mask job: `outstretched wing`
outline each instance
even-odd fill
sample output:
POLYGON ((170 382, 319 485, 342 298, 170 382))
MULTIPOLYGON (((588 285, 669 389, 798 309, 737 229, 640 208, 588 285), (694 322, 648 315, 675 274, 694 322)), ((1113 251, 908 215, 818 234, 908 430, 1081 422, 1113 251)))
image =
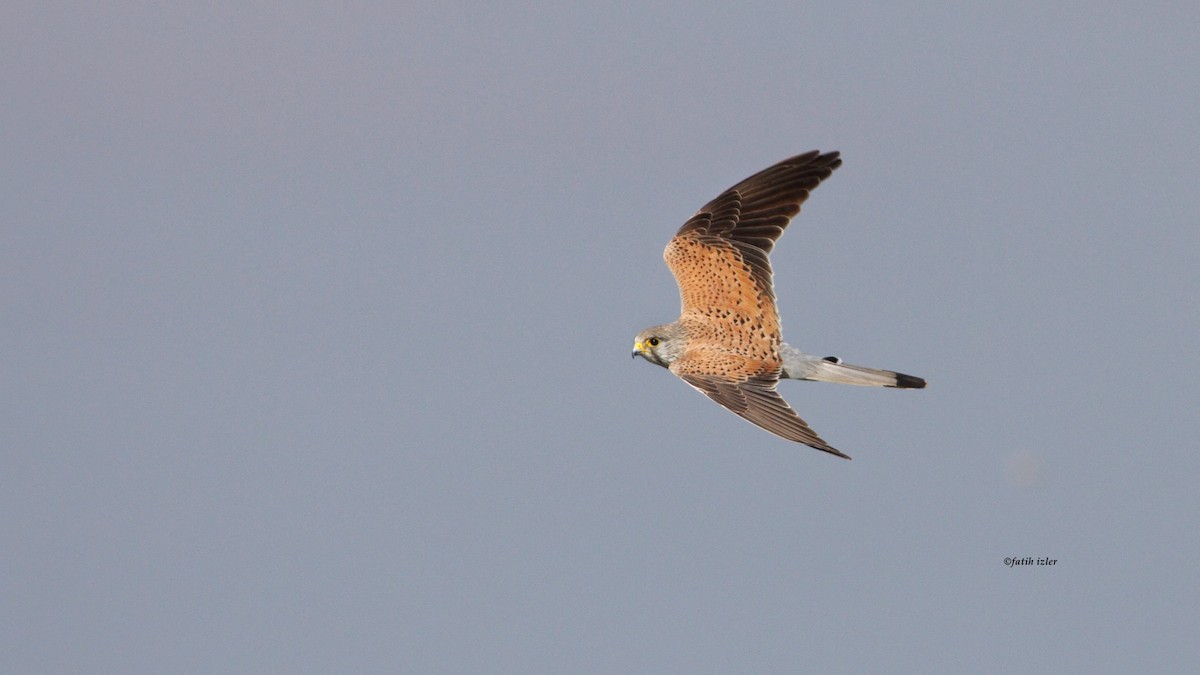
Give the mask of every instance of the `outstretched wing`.
POLYGON ((680 369, 676 368, 678 361, 670 368, 683 380, 729 410, 749 421, 785 439, 801 443, 846 459, 851 459, 821 439, 775 390, 777 379, 769 377, 751 377, 732 379, 702 373, 688 372, 691 368, 685 365, 680 369))
POLYGON ((771 267, 768 256, 776 242, 811 192, 841 164, 838 152, 809 151, 778 163, 738 183, 707 204, 683 225, 664 250, 664 259, 675 277, 680 290, 683 317, 690 314, 715 318, 729 318, 736 315, 756 319, 755 328, 779 340, 779 321, 774 297, 771 267))
POLYGON ((782 161, 738 183, 707 204, 681 227, 663 254, 680 288, 682 311, 679 323, 688 330, 688 349, 669 367, 675 374, 718 403, 751 422, 783 438, 848 458, 817 436, 775 390, 782 367, 780 352, 781 334, 768 254, 811 191, 841 164, 838 153, 813 151, 782 161))

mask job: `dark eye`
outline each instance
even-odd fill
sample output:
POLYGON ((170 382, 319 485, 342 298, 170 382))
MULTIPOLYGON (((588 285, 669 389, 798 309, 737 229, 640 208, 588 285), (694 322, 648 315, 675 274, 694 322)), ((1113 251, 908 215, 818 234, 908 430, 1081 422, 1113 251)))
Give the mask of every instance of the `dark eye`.
POLYGON ((659 346, 660 342, 660 341, 657 337, 653 337, 648 340, 648 344, 653 347, 659 346))

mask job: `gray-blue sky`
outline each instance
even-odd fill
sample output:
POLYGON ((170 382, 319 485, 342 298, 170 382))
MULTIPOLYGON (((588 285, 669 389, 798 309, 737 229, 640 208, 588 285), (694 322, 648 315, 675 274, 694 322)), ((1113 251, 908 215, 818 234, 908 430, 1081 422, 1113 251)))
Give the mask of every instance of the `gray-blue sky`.
POLYGON ((207 3, 203 6, 17 3, 0 22, 3 325, 0 523, 4 540, 3 659, 9 671, 771 672, 880 670, 1177 671, 1197 661, 1197 357, 1200 11, 1186 3, 995 7, 876 4, 609 5, 486 4, 398 9, 381 4, 207 3), (659 252, 682 220, 721 189, 776 160, 812 148, 841 150, 847 164, 819 189, 773 255, 786 338, 806 349, 927 377, 930 389, 904 392, 785 382, 783 393, 823 437, 856 458, 848 463, 772 437, 721 410, 663 371, 627 357, 634 333, 677 314, 677 295, 659 252), (1054 567, 1005 568, 1005 556, 1052 556, 1054 567))

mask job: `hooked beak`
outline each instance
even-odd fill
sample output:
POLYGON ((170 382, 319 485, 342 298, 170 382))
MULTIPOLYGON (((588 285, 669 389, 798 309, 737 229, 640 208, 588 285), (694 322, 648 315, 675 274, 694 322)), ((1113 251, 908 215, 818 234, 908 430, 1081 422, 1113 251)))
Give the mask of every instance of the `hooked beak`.
POLYGON ((640 342, 634 342, 633 349, 631 354, 631 358, 639 356, 644 356, 643 349, 643 344, 640 342))

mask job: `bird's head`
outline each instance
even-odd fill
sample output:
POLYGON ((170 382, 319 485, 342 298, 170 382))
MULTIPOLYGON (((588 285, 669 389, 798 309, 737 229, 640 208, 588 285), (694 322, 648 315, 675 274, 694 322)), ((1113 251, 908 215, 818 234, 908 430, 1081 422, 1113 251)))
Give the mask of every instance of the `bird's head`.
POLYGON ((682 354, 686 345, 686 336, 678 324, 669 324, 645 329, 637 335, 634 342, 632 356, 640 356, 650 362, 660 366, 667 367, 682 354))

